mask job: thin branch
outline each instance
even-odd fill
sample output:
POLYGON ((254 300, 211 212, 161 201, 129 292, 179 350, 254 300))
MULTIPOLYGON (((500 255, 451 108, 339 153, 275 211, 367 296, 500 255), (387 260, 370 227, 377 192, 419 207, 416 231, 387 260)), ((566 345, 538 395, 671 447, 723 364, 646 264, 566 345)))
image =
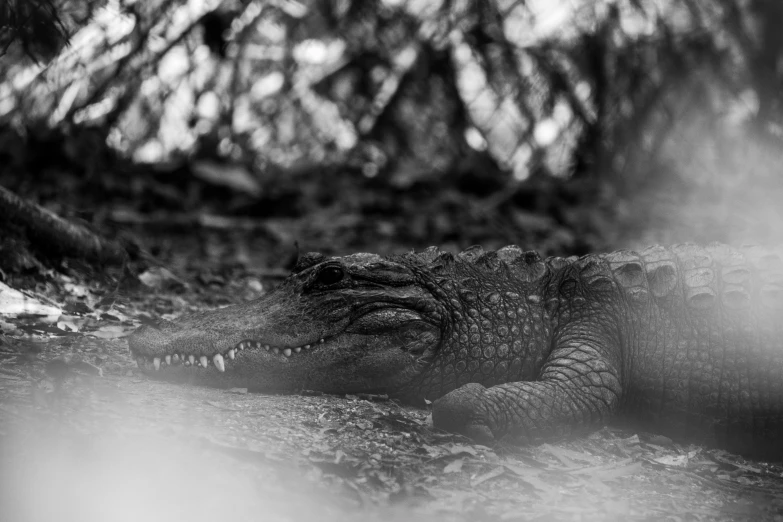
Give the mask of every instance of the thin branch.
POLYGON ((0 216, 3 222, 15 221, 22 224, 30 237, 34 239, 35 244, 41 246, 51 253, 60 253, 70 256, 84 258, 101 263, 123 265, 127 260, 127 254, 124 248, 118 243, 101 237, 84 226, 65 220, 52 212, 28 201, 0 186, 0 216))

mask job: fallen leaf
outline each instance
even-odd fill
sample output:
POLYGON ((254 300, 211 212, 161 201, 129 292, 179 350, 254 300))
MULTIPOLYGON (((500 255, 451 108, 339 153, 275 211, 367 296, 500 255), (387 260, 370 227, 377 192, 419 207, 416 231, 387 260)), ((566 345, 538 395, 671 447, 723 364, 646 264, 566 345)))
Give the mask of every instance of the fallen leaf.
POLYGON ((49 333, 55 335, 64 335, 69 332, 67 331, 55 326, 50 326, 42 322, 34 324, 26 325, 24 329, 35 332, 49 333))
POLYGON ((689 459, 688 454, 684 455, 669 455, 652 459, 653 461, 666 466, 677 467, 683 467, 687 466, 689 459))
POLYGON ((536 489, 543 491, 547 491, 551 490, 552 486, 540 479, 541 470, 519 466, 513 464, 505 463, 503 465, 507 470, 515 475, 524 482, 536 489))
POLYGON ((486 481, 500 476, 505 473, 505 469, 503 466, 499 466, 494 468, 488 472, 480 475, 471 481, 471 487, 475 487, 486 481))
POLYGON ((462 453, 466 453, 471 455, 475 457, 479 453, 473 448, 468 446, 455 444, 451 446, 450 451, 451 455, 456 455, 462 453))
POLYGON ((21 292, 6 285, 0 282, 0 314, 14 316, 21 314, 28 315, 53 317, 52 322, 58 318, 63 312, 60 308, 50 305, 46 305, 35 299, 26 295, 21 292))
POLYGON ((419 449, 420 450, 433 457, 437 457, 444 453, 442 448, 429 445, 425 444, 422 444, 419 449))
POLYGON ((443 470, 444 473, 455 473, 460 472, 464 463, 464 459, 460 458, 453 461, 446 465, 443 470))
POLYGON ((621 440, 624 444, 629 445, 638 445, 640 442, 639 435, 635 434, 631 436, 621 440))
POLYGON ((56 324, 57 328, 64 331, 77 332, 79 331, 79 327, 73 322, 69 321, 58 321, 56 324))
POLYGON ((89 335, 100 338, 105 339, 109 339, 120 338, 125 336, 129 334, 133 329, 124 327, 119 325, 108 325, 100 328, 92 332, 89 332, 89 335))
POLYGON ((574 461, 577 460, 588 462, 593 462, 596 460, 590 455, 585 453, 581 453, 557 446, 547 444, 542 444, 540 448, 548 452, 556 458, 569 469, 581 467, 574 461))

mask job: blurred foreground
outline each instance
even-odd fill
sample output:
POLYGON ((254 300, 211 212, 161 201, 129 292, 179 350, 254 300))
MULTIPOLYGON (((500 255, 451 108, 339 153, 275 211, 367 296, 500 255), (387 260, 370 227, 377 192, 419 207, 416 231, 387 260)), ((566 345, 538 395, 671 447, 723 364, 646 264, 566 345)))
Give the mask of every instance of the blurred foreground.
MULTIPOLYGON (((45 380, 33 385, 6 372, 0 373, 0 519, 16 522, 162 520, 423 520, 644 520, 777 520, 783 513, 783 468, 742 460, 724 452, 677 445, 665 438, 606 429, 586 439, 534 448, 499 446, 491 449, 449 434, 435 433, 427 425, 426 412, 371 398, 320 396, 271 396, 157 383, 130 372, 101 378, 76 375, 66 380, 56 394, 47 392, 45 380)), ((120 342, 107 342, 110 359, 127 359, 120 342)))

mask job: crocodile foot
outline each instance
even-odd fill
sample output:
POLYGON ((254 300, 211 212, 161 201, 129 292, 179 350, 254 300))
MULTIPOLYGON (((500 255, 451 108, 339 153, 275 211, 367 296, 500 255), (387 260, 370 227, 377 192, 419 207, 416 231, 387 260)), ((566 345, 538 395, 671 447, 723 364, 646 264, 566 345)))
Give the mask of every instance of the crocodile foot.
POLYGON ((432 418, 434 427, 447 431, 462 434, 482 444, 489 444, 494 442, 496 429, 489 413, 489 404, 488 391, 483 385, 475 383, 469 383, 449 393, 433 402, 432 418))

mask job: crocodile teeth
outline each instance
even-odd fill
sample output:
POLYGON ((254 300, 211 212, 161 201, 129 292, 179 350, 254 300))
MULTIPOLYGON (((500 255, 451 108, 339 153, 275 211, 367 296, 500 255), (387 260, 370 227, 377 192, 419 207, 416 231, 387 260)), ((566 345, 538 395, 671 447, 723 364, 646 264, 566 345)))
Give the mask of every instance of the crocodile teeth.
POLYGON ((233 360, 235 357, 235 351, 234 349, 230 349, 227 354, 229 359, 233 360))
POLYGON ((287 357, 290 357, 292 353, 292 351, 290 348, 286 348, 283 350, 283 354, 287 357))
POLYGON ((172 360, 172 357, 170 355, 166 355, 165 357, 165 361, 167 365, 170 365, 172 360))
POLYGON ((277 348, 273 348, 272 350, 275 354, 279 354, 280 352, 281 351, 277 348))
POLYGON ((172 360, 174 364, 178 364, 180 362, 180 358, 178 354, 174 354, 172 358, 172 360))
POLYGON ((188 360, 191 365, 195 365, 195 356, 193 355, 189 355, 188 358, 188 360))
POLYGON ((323 343, 325 342, 324 338, 320 338, 322 339, 319 339, 319 343, 323 343))
POLYGON ((136 359, 137 365, 140 369, 144 364, 144 358, 142 357, 137 357, 136 359))
POLYGON ((304 346, 304 349, 308 349, 312 346, 309 344, 308 344, 304 346))
MULTIPOLYGON (((292 350, 296 353, 298 353, 300 352, 302 348, 301 347, 297 347, 292 350)), ((309 346, 310 345, 306 345, 305 348, 308 348, 309 346)))
POLYGON ((267 351, 271 350, 270 349, 270 345, 264 345, 264 349, 267 351))
POLYGON ((156 371, 158 371, 159 370, 161 365, 161 361, 159 357, 155 357, 153 360, 153 365, 156 371))
POLYGON ((225 371, 224 359, 222 355, 220 354, 216 354, 213 358, 213 362, 218 371, 223 372, 225 371))
POLYGON ((199 360, 200 363, 202 367, 207 368, 208 366, 208 360, 206 356, 201 356, 199 360))

